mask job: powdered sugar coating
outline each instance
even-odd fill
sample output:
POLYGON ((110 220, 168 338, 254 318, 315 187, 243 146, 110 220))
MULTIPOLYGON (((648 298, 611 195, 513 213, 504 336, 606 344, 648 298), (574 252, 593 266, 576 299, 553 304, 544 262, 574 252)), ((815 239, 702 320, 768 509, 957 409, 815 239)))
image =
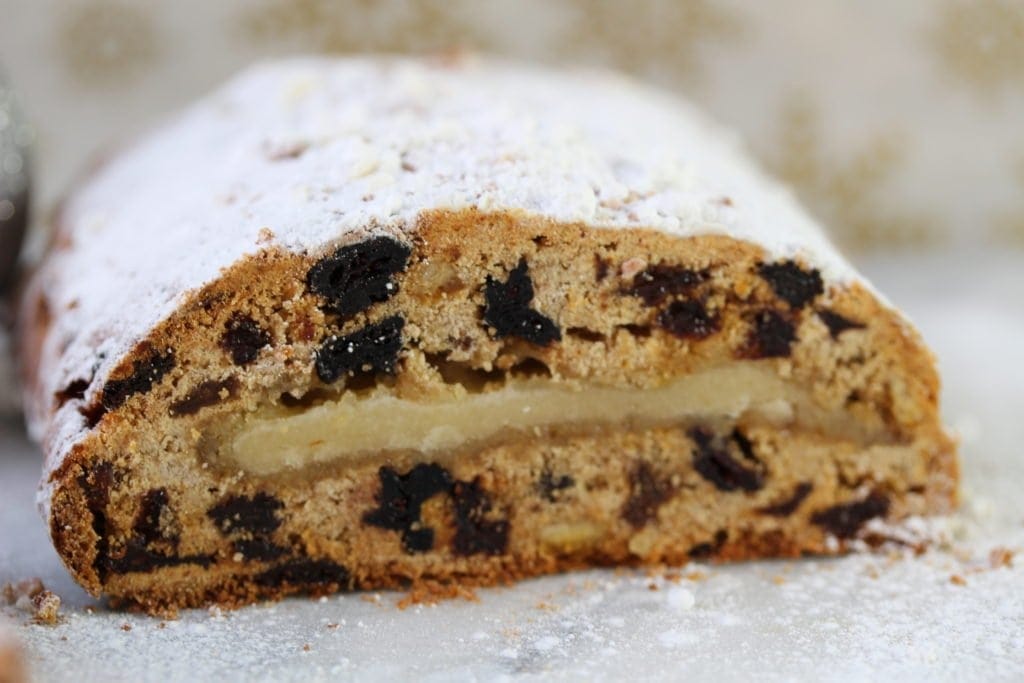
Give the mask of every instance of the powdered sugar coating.
MULTIPOLYGON (((74 246, 51 255, 33 285, 46 293, 55 318, 42 350, 39 387, 28 413, 38 436, 53 393, 77 378, 103 380, 128 350, 193 291, 245 256, 276 245, 297 252, 317 252, 362 233, 410 234, 423 210, 474 208, 484 211, 513 210, 600 227, 647 227, 682 236, 719 232, 761 244, 775 257, 799 256, 821 271, 827 283, 843 283, 857 277, 790 195, 758 172, 728 134, 707 122, 685 102, 606 73, 547 71, 471 58, 448 60, 304 58, 255 66, 108 164, 69 200, 61 217, 62 235, 74 246)), ((86 429, 74 405, 65 405, 47 436, 48 452, 61 458, 86 429)), ((103 382, 93 380, 87 400, 94 398, 103 382)))

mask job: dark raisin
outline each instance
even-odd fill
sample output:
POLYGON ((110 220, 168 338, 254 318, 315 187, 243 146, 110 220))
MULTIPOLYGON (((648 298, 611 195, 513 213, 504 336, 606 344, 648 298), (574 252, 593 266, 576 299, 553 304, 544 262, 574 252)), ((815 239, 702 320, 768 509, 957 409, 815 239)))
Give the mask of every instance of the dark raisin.
POLYGON ((786 316, 776 311, 767 309, 757 312, 753 319, 753 326, 744 351, 744 355, 749 358, 759 358, 788 357, 791 352, 791 346, 797 339, 795 328, 792 322, 786 316))
POLYGON ((538 491, 542 497, 551 502, 556 502, 557 499, 556 492, 562 490, 573 487, 575 483, 574 479, 568 474, 555 477, 550 470, 545 470, 541 475, 537 485, 538 491))
POLYGON ((609 262, 596 253, 594 257, 595 263, 595 278, 597 282, 601 282, 608 276, 609 270, 609 262))
POLYGON ((132 528, 133 534, 119 551, 110 553, 104 562, 106 570, 120 574, 135 572, 149 572, 162 567, 168 567, 186 564, 196 564, 206 567, 213 562, 212 556, 206 555, 180 556, 176 554, 179 540, 176 530, 167 527, 170 511, 168 494, 165 488, 150 489, 142 497, 139 510, 132 528))
POLYGON ((313 559, 304 558, 292 560, 258 574, 254 579, 257 584, 266 587, 278 587, 301 588, 324 591, 351 587, 351 579, 349 571, 344 567, 328 559, 313 559))
POLYGON ((261 349, 271 343, 271 335, 250 317, 237 314, 226 323, 226 328, 221 340, 221 346, 231 357, 232 361, 235 365, 244 366, 251 364, 256 360, 261 349))
POLYGON ((395 315, 343 337, 332 336, 326 340, 316 354, 315 366, 318 377, 325 383, 332 383, 344 375, 352 376, 366 372, 378 372, 393 373, 402 345, 402 332, 404 325, 404 318, 395 315))
POLYGON ((759 508, 758 512, 766 515, 780 517, 788 517, 796 511, 813 489, 812 483, 808 482, 801 482, 795 488, 790 497, 780 502, 759 508))
POLYGON ((777 296, 784 300, 794 309, 799 309, 824 292, 823 282, 819 271, 815 269, 805 271, 795 262, 791 260, 767 264, 761 264, 758 268, 758 272, 768 283, 777 296))
POLYGON ((603 342, 606 341, 606 337, 603 333, 583 327, 572 327, 565 330, 568 336, 579 339, 586 342, 593 343, 603 342))
POLYGON ((874 518, 886 515, 889 509, 890 503, 888 498, 880 494, 873 493, 864 500, 845 504, 840 504, 817 512, 811 517, 812 522, 838 538, 844 539, 853 537, 864 523, 874 518))
POLYGON ((696 445, 693 455, 693 466, 698 473, 720 490, 728 492, 740 489, 749 492, 760 490, 763 486, 763 478, 758 469, 747 467, 730 454, 726 446, 717 442, 710 431, 700 428, 695 428, 688 433, 696 445))
POLYGON ((732 432, 730 436, 739 449, 744 458, 750 462, 760 465, 760 461, 756 456, 752 443, 740 429, 736 428, 732 432))
POLYGON ((412 553, 428 552, 434 548, 434 529, 427 527, 418 528, 405 530, 402 534, 403 547, 407 552, 412 553))
POLYGON ((686 339, 703 339, 714 333, 717 329, 717 320, 708 314, 702 303, 691 300, 678 300, 672 302, 667 308, 660 312, 657 319, 658 325, 675 336, 686 339))
POLYGON ((625 504, 621 513, 623 518, 632 526, 637 529, 644 527, 647 523, 656 518, 659 507, 670 499, 674 492, 674 488, 668 480, 658 477, 648 462, 642 461, 634 467, 629 476, 631 488, 630 495, 625 504))
POLYGON ((195 414, 204 407, 209 407, 227 399, 234 398, 237 394, 239 387, 239 383, 236 377, 230 377, 224 380, 211 380, 203 382, 197 386, 185 397, 171 404, 169 410, 170 416, 177 417, 195 414), (222 392, 227 392, 226 399, 221 398, 222 392))
POLYGON ((455 507, 455 519, 456 531, 452 543, 452 549, 456 554, 465 556, 483 553, 489 555, 499 555, 505 552, 508 540, 509 522, 505 519, 490 519, 486 516, 491 512, 492 504, 490 497, 482 487, 478 478, 471 482, 456 481, 451 492, 455 507))
POLYGON ((152 355, 143 360, 134 360, 132 373, 126 378, 108 380, 102 391, 102 406, 107 411, 114 410, 120 407, 133 395, 150 391, 153 386, 162 379, 164 375, 174 367, 174 354, 169 348, 166 352, 152 355))
POLYGON ((109 545, 106 510, 109 500, 109 494, 114 482, 114 470, 112 464, 105 461, 101 461, 84 470, 82 474, 77 478, 77 482, 85 498, 86 506, 92 517, 91 527, 97 537, 93 567, 102 582, 105 578, 109 545))
POLYGON ((71 382, 63 389, 55 392, 55 398, 58 408, 62 406, 70 400, 79 400, 84 399, 85 393, 90 385, 90 380, 82 379, 76 379, 71 382))
POLYGON ((515 337, 540 346, 545 346, 561 339, 561 332, 555 323, 549 318, 529 307, 534 295, 533 283, 528 274, 527 262, 523 257, 504 283, 488 276, 485 285, 485 307, 483 317, 486 324, 493 328, 496 338, 515 337))
POLYGON ((628 294, 641 298, 647 306, 657 306, 671 296, 689 293, 695 287, 706 280, 708 275, 706 271, 697 271, 684 267, 665 264, 659 264, 649 267, 636 275, 630 288, 624 291, 628 294))
POLYGON ((843 332, 853 329, 864 329, 866 324, 851 320, 833 311, 827 310, 821 310, 817 312, 819 317, 828 329, 832 339, 837 339, 843 332))
POLYGON ((706 559, 717 553, 728 539, 728 534, 725 530, 719 529, 715 535, 713 541, 696 544, 689 551, 690 557, 694 559, 706 559))
POLYGON ((118 574, 138 572, 150 572, 158 568, 178 566, 186 564, 196 564, 205 568, 213 563, 213 556, 206 555, 175 556, 152 551, 138 538, 131 538, 117 554, 110 554, 105 563, 108 571, 118 574))
POLYGON ((366 524, 400 532, 404 548, 410 553, 423 552, 433 548, 433 530, 420 525, 420 516, 422 504, 435 495, 448 492, 452 485, 452 479, 447 470, 436 464, 419 464, 403 476, 390 467, 381 467, 378 473, 381 487, 377 497, 379 508, 365 513, 363 520, 366 524))
POLYGON ((392 278, 395 274, 404 270, 412 250, 409 246, 389 237, 379 236, 359 243, 343 246, 313 266, 308 273, 307 282, 310 291, 325 298, 324 308, 328 311, 345 317, 349 317, 391 297, 398 292, 398 284, 392 278))
POLYGON ((223 534, 230 534, 236 532, 250 533, 256 535, 270 534, 278 528, 282 522, 277 513, 284 507, 283 502, 271 495, 260 491, 254 497, 240 496, 230 497, 208 511, 208 515, 216 524, 223 534))
POLYGON ((266 561, 275 560, 287 553, 288 549, 278 545, 264 538, 256 538, 254 539, 243 539, 235 540, 232 545, 235 552, 242 554, 246 560, 266 561))
POLYGON ((141 538, 145 545, 159 540, 171 538, 172 534, 166 533, 161 524, 161 519, 168 507, 168 495, 165 488, 152 489, 143 495, 139 511, 133 526, 134 533, 141 538))
POLYGON ((89 405, 83 406, 79 408, 79 412, 85 419, 87 427, 91 429, 97 426, 107 411, 102 402, 102 400, 98 400, 89 405))

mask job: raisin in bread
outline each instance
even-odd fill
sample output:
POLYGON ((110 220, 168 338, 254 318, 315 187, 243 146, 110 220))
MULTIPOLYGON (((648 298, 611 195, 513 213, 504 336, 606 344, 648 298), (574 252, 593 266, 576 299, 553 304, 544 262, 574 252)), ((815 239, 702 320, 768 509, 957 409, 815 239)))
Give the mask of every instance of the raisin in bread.
POLYGON ((153 611, 213 603, 230 605, 297 592, 402 586, 422 580, 487 584, 582 566, 742 559, 843 551, 871 519, 944 512, 956 503, 957 459, 937 413, 938 379, 932 358, 909 323, 852 270, 788 193, 760 174, 726 136, 678 99, 608 74, 550 72, 470 58, 435 60, 296 59, 254 67, 105 165, 65 203, 51 248, 27 291, 21 315, 29 420, 47 455, 40 501, 56 548, 74 577, 91 592, 153 611))

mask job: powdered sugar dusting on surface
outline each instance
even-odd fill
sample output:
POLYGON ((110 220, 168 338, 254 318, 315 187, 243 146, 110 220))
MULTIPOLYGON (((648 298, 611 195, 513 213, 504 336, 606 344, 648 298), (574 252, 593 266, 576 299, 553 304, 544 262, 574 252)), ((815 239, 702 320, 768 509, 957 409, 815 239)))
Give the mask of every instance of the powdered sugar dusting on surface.
MULTIPOLYGON (((410 233, 424 209, 519 210, 560 220, 609 227, 650 227, 681 236, 719 232, 762 244, 775 257, 801 256, 820 269, 828 282, 845 282, 857 277, 790 195, 758 172, 727 133, 707 122, 684 101, 615 76, 593 72, 555 73, 472 58, 441 60, 308 58, 255 66, 103 167, 67 202, 60 219, 65 237, 75 246, 52 257, 33 285, 48 296, 55 321, 43 349, 40 375, 45 383, 28 411, 38 433, 54 392, 74 380, 105 377, 136 341, 183 302, 183 297, 244 256, 275 245, 298 252, 314 252, 367 232, 410 233)), ((66 405, 47 438, 60 458, 83 432, 83 422, 74 405, 66 405)), ((94 398, 103 381, 93 381, 88 400, 94 398)))

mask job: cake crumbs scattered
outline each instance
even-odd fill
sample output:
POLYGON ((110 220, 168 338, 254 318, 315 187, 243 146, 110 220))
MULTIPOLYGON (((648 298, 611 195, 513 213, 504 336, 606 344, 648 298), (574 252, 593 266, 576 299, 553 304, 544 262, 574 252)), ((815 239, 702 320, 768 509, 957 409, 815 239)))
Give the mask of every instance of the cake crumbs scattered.
POLYGON ((130 632, 133 628, 131 624, 126 622, 121 625, 121 630, 125 632, 130 632))
POLYGON ((310 644, 309 643, 305 643, 304 645, 303 643, 302 650, 305 652, 310 652, 312 648, 310 644))
POLYGON ((32 597, 32 604, 34 613, 33 618, 34 623, 42 625, 51 626, 55 625, 61 622, 60 608, 61 604, 61 598, 49 590, 44 590, 32 597))
POLYGON ((992 569, 997 569, 1005 567, 1008 568, 1013 568, 1013 560, 1015 555, 1014 551, 1004 547, 994 547, 989 554, 989 564, 992 569))
POLYGON ((32 598, 42 592, 45 588, 41 580, 35 577, 14 583, 5 583, 0 591, 6 604, 14 606, 19 609, 26 610, 32 598))
POLYGON ((410 588, 407 594, 396 603, 397 607, 402 610, 414 605, 434 605, 443 600, 462 599, 474 602, 479 602, 479 597, 475 589, 468 586, 432 581, 419 581, 410 588))
POLYGON ((20 611, 31 613, 33 623, 50 626, 60 623, 62 619, 60 614, 61 598, 51 591, 46 589, 42 581, 36 577, 12 583, 5 583, 0 590, 4 603, 20 611))

